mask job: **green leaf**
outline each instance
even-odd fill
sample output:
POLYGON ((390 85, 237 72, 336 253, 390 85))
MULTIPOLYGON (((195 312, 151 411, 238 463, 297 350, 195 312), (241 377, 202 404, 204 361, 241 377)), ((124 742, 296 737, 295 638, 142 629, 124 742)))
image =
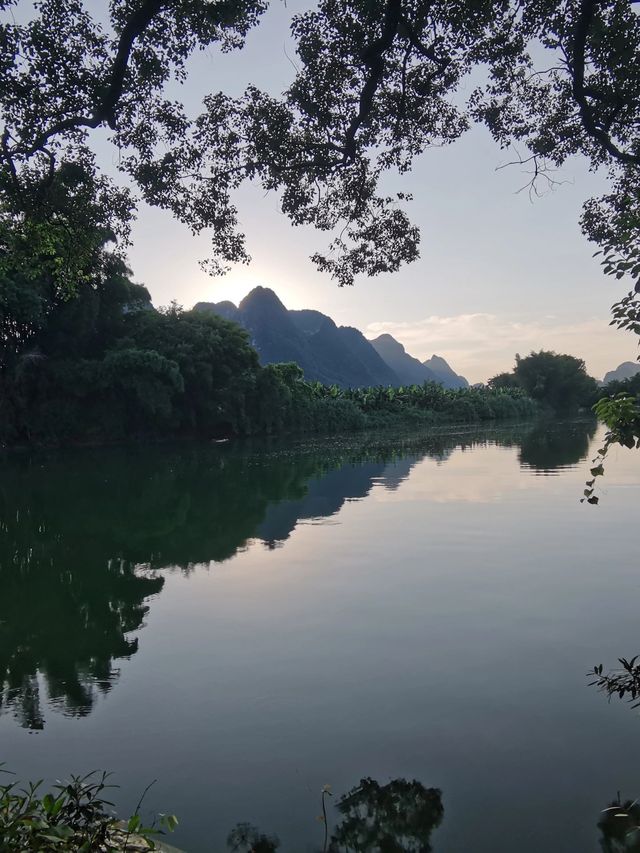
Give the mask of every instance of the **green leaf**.
POLYGON ((178 820, 176 816, 172 814, 162 816, 161 822, 170 832, 174 831, 178 824, 178 820))

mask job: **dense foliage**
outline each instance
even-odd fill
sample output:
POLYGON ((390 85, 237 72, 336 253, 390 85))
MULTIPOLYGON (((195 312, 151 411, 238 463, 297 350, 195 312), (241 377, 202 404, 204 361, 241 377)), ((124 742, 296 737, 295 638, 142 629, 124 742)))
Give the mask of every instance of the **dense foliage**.
POLYGON ((282 211, 296 224, 309 223, 330 235, 330 250, 316 254, 315 263, 342 283, 351 283, 355 275, 392 271, 418 257, 419 234, 401 206, 410 198, 404 193, 388 195, 381 188, 388 170, 403 174, 427 147, 454 142, 475 122, 485 125, 502 148, 517 143, 532 171, 534 189, 572 154, 609 173, 610 193, 586 204, 582 222, 585 233, 607 250, 607 263, 623 274, 637 261, 640 86, 640 21, 629 0, 556 0, 431 2, 423 0, 324 0, 293 18, 292 33, 297 53, 293 83, 277 98, 252 85, 239 98, 215 90, 204 98, 200 115, 191 115, 175 97, 175 82, 188 79, 190 56, 199 49, 213 48, 221 65, 226 52, 239 49, 267 6, 265 0, 213 3, 202 0, 121 0, 110 4, 105 21, 80 0, 40 0, 34 9, 24 0, 2 0, 0 8, 8 12, 0 28, 0 93, 3 121, 0 138, 1 241, 7 252, 52 272, 60 288, 72 288, 92 257, 86 226, 111 230, 124 243, 138 197, 170 211, 195 232, 211 229, 214 267, 248 258, 233 201, 234 190, 246 179, 280 193, 282 211), (92 130, 105 129, 117 151, 117 168, 126 176, 128 188, 123 190, 97 166, 92 146, 92 130), (463 91, 471 75, 475 87, 463 91))
POLYGON ((355 404, 371 423, 383 423, 387 420, 391 421, 396 417, 407 417, 434 423, 470 423, 495 419, 526 418, 537 414, 538 410, 534 402, 520 389, 463 388, 457 389, 446 389, 435 381, 422 384, 400 387, 353 389, 342 391, 336 387, 312 386, 313 393, 325 397, 342 398, 355 404))
POLYGON ((94 275, 80 283, 74 298, 64 298, 50 291, 47 278, 28 280, 32 300, 15 309, 12 284, 21 274, 6 271, 0 301, 0 322, 7 331, 0 349, 0 444, 100 443, 139 438, 200 437, 209 438, 289 431, 336 431, 357 429, 377 421, 409 416, 434 422, 473 421, 531 415, 533 406, 522 394, 471 390, 449 392, 436 385, 344 391, 305 381, 297 364, 261 366, 244 330, 214 314, 183 310, 175 304, 160 311, 153 309, 146 289, 129 281, 127 267, 115 256, 103 250, 97 251, 94 275))
MULTIPOLYGON (((640 448, 640 372, 636 376, 622 382, 611 382, 604 389, 606 396, 599 400, 595 408, 596 414, 608 427, 604 446, 601 450, 595 466, 597 476, 602 473, 604 461, 610 447, 615 445, 640 448)), ((635 260, 631 271, 638 279, 635 290, 631 292, 618 303, 613 306, 613 319, 611 324, 640 336, 640 245, 636 244, 633 250, 635 260)), ((611 266, 609 271, 613 272, 615 267, 611 266)))
MULTIPOLYGON (((249 345, 244 331, 216 317, 195 316, 172 308, 164 313, 153 310, 147 290, 130 282, 124 264, 114 256, 103 252, 92 279, 82 282, 74 299, 45 298, 46 285, 34 280, 34 310, 23 318, 19 328, 5 302, 4 318, 18 332, 0 351, 0 440, 6 443, 94 441, 115 440, 137 435, 214 434, 217 429, 236 430, 243 424, 243 389, 258 370, 257 357, 249 345)), ((4 281, 10 285, 14 276, 7 274, 4 281)))
POLYGON ((533 399, 557 413, 564 414, 574 412, 582 408, 591 408, 598 396, 597 382, 587 374, 584 361, 572 356, 542 350, 525 357, 516 356, 516 363, 511 373, 503 373, 493 377, 488 383, 491 388, 505 390, 519 388, 533 399))
MULTIPOLYGON (((112 803, 105 799, 105 795, 112 786, 108 784, 109 773, 91 773, 83 777, 73 776, 67 783, 55 785, 53 791, 40 795, 41 783, 30 783, 23 787, 12 781, 0 785, 0 853, 28 852, 39 853, 99 853, 131 853, 135 850, 154 850, 156 845, 152 837, 163 832, 155 826, 144 827, 138 811, 123 825, 111 813, 112 803)), ((171 815, 162 815, 159 825, 171 831, 178 821, 171 815)), ((7 773, 0 766, 0 773, 7 773)))

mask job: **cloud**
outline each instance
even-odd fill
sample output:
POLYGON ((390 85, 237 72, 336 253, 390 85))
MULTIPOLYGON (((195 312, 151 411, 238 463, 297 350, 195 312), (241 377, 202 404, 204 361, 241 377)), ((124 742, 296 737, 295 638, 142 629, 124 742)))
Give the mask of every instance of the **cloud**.
POLYGON ((569 322, 553 314, 523 319, 512 316, 486 313, 468 313, 450 316, 433 315, 413 322, 376 322, 368 325, 364 333, 371 339, 383 333, 390 334, 402 343, 409 353, 422 360, 436 353, 448 360, 454 370, 463 374, 472 382, 483 381, 495 374, 512 368, 516 352, 526 356, 531 350, 547 349, 571 354, 584 359, 591 374, 599 378, 625 360, 634 360, 637 355, 637 338, 608 326, 608 318, 588 317, 569 322))

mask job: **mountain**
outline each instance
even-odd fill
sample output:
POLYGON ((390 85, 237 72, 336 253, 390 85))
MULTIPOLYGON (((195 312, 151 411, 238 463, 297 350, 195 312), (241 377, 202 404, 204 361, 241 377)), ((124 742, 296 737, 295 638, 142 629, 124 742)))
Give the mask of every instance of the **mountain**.
POLYGON ((424 361, 423 365, 433 372, 441 383, 448 388, 468 388, 469 384, 466 378, 455 373, 444 358, 434 354, 431 358, 424 361))
POLYGON ((422 384, 426 381, 439 381, 436 374, 418 360, 407 353, 403 345, 389 334, 383 334, 371 341, 372 346, 400 379, 401 384, 422 384))
POLYGON ((447 387, 466 387, 466 380, 456 375, 444 359, 435 356, 424 364, 407 353, 402 345, 389 335, 382 335, 374 341, 367 340, 359 329, 338 325, 329 317, 316 310, 288 310, 272 290, 264 287, 256 287, 236 306, 228 301, 217 303, 199 302, 194 306, 194 310, 214 313, 242 326, 248 331, 252 344, 258 353, 261 364, 280 362, 296 362, 303 369, 306 379, 346 387, 395 386, 433 381, 439 382, 447 387))
POLYGON ((640 363, 636 362, 624 362, 618 366, 615 370, 607 372, 604 377, 602 385, 605 385, 612 381, 621 381, 633 377, 636 373, 640 372, 640 363))
POLYGON ((348 326, 342 326, 338 328, 342 337, 348 344, 351 350, 359 359, 366 369, 380 378, 380 382, 370 384, 399 386, 400 380, 393 370, 379 354, 368 339, 356 328, 348 326))
POLYGON ((268 288, 256 287, 236 306, 231 302, 211 303, 197 303, 193 310, 213 312, 244 327, 250 335, 251 342, 258 353, 261 364, 294 361, 300 365, 307 378, 317 379, 323 382, 329 382, 330 378, 317 363, 313 352, 305 336, 292 320, 287 310, 274 292, 268 288))
POLYGON ((268 288, 256 287, 236 306, 229 302, 213 303, 200 302, 194 306, 194 310, 212 312, 242 325, 248 332, 262 364, 293 361, 299 364, 308 380, 349 387, 358 387, 399 384, 398 378, 359 331, 348 327, 337 327, 333 320, 320 312, 311 310, 288 311, 274 292, 268 288))
POLYGON ((199 303, 193 307, 197 310, 206 310, 210 309, 223 318, 234 322, 238 322, 239 310, 231 301, 223 301, 217 304, 211 303, 199 303))
POLYGON ((333 377, 333 382, 344 387, 358 387, 398 385, 399 379, 358 329, 350 327, 338 327, 333 320, 320 312, 306 309, 307 310, 291 310, 289 313, 293 321, 306 336, 312 349, 326 372, 333 377))

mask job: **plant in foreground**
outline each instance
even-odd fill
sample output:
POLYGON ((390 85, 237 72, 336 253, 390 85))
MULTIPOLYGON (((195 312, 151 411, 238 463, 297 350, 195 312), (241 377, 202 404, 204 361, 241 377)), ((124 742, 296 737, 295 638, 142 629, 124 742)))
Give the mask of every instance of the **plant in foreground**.
POLYGON ((595 676, 594 680, 589 682, 589 686, 597 686, 600 691, 606 693, 609 699, 616 695, 621 699, 625 698, 632 703, 633 708, 640 707, 640 663, 637 662, 640 657, 639 654, 630 659, 618 658, 621 668, 604 673, 602 664, 596 666, 586 675, 590 677, 595 676))
POLYGON ((612 397, 602 398, 594 405, 593 410, 600 421, 604 422, 608 428, 603 445, 598 451, 590 471, 592 478, 585 483, 584 497, 580 499, 590 504, 598 504, 598 496, 594 494, 596 478, 604 475, 604 464, 610 448, 616 444, 624 447, 640 449, 640 404, 636 398, 625 393, 621 393, 612 397))
MULTIPOLYGON (((110 773, 94 771, 83 776, 72 776, 69 782, 56 784, 52 791, 41 795, 42 782, 29 783, 21 788, 16 781, 0 785, 0 853, 12 851, 37 851, 41 853, 95 853, 105 851, 129 851, 144 849, 152 850, 156 847, 154 837, 174 829, 178 821, 174 815, 161 815, 149 826, 144 826, 139 813, 147 788, 140 799, 132 816, 123 824, 111 812, 113 804, 105 798, 105 793, 116 786, 108 784, 110 773)), ((0 766, 2 773, 9 772, 0 766)))

